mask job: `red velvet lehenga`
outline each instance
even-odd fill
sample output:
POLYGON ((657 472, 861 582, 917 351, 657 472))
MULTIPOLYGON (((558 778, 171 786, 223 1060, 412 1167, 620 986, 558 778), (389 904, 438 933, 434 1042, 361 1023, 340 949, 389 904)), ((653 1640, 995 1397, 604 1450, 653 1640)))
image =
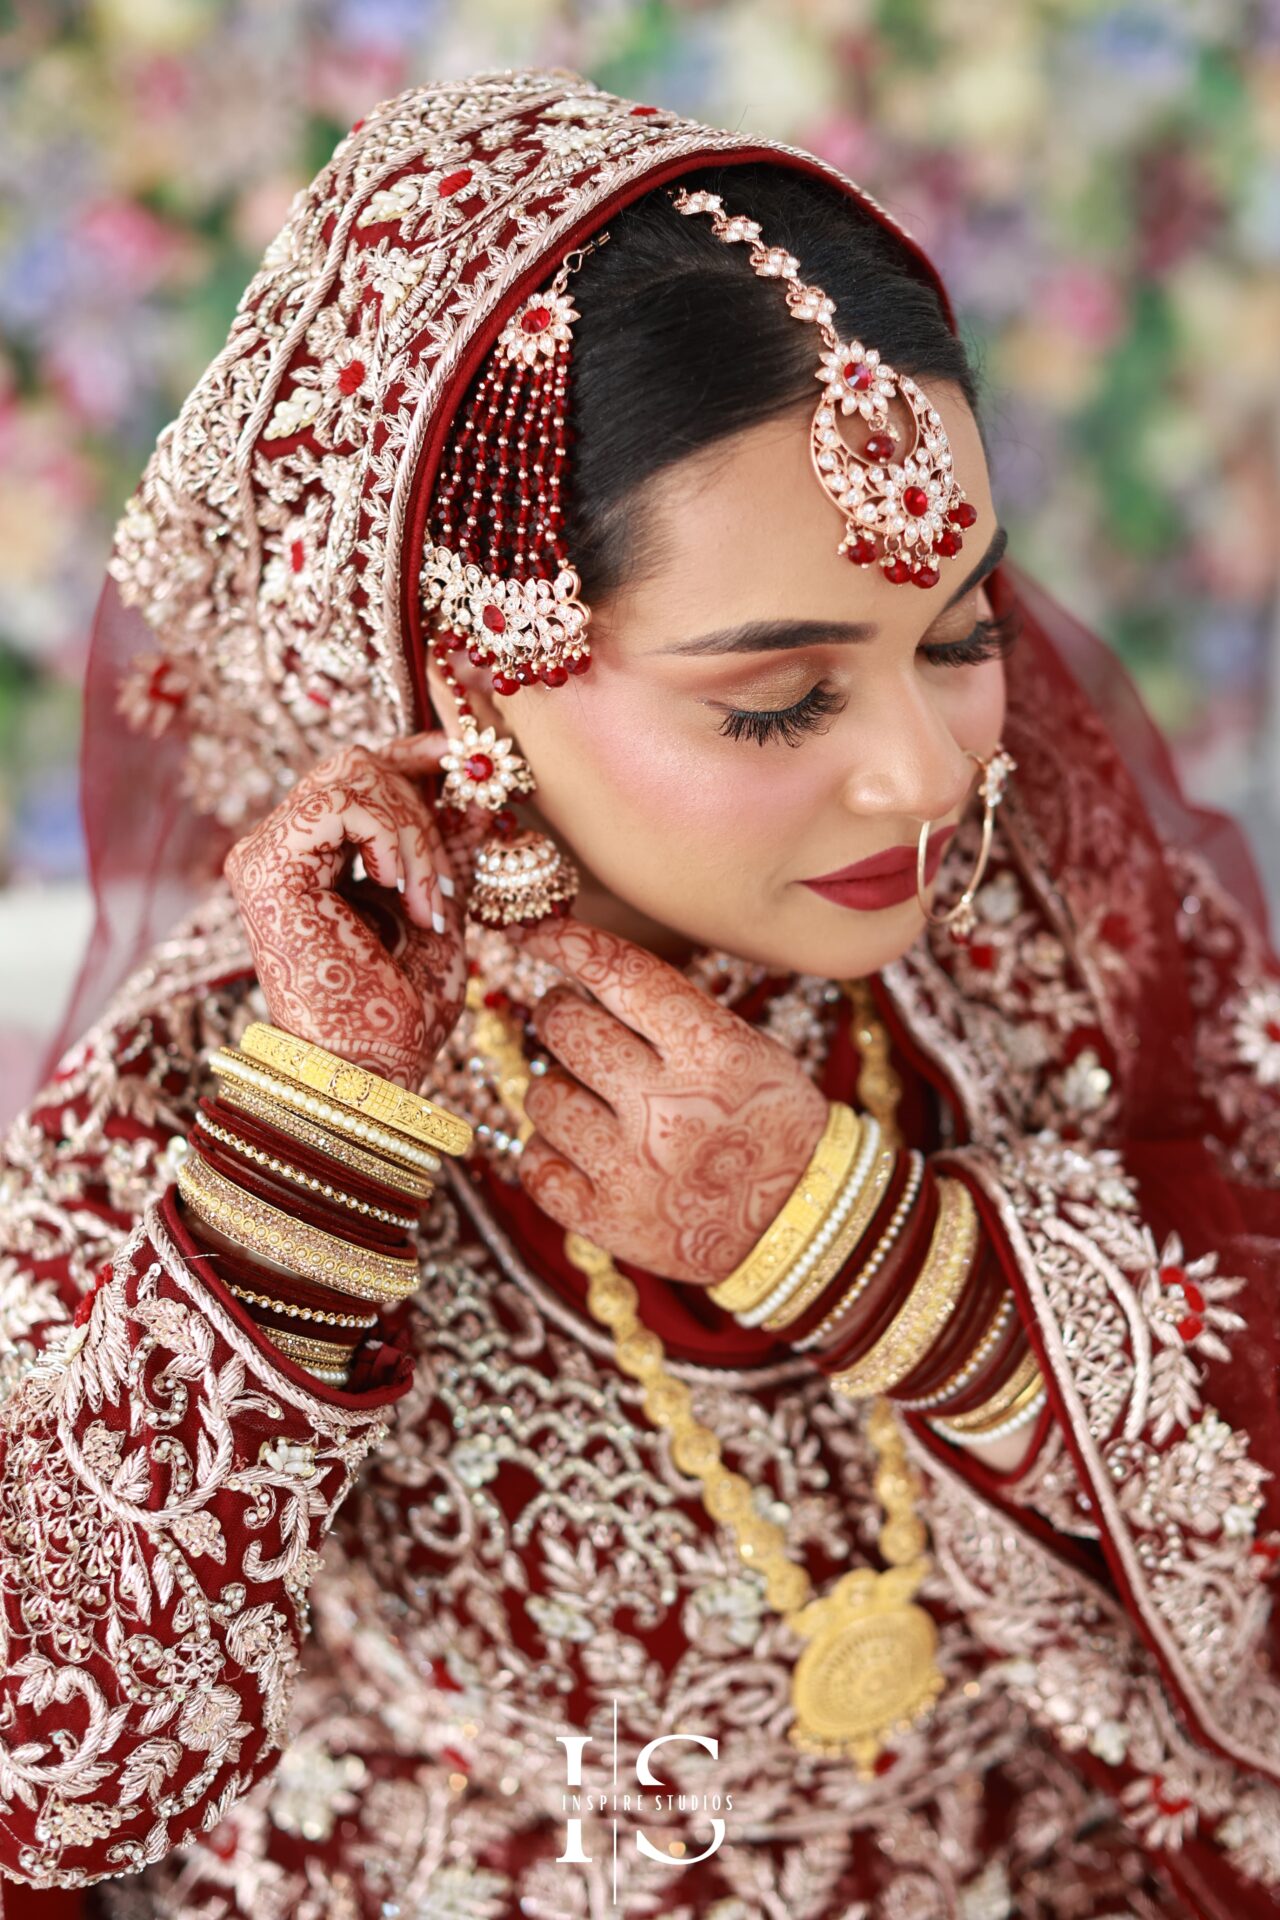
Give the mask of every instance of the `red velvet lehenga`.
MULTIPOLYGON (((229 344, 160 446, 121 528, 97 671, 144 613, 154 649, 131 680, 134 717, 177 720, 144 765, 151 803, 113 836, 103 895, 131 860, 137 967, 7 1140, 4 1195, 0 1537, 6 1643, 0 1719, 0 1871, 30 1887, 84 1889, 85 1911, 119 1916, 678 1916, 683 1920, 1266 1915, 1280 1910, 1280 1425, 1276 1358, 1280 1255, 1280 980, 1239 836, 1182 803, 1160 748, 1098 644, 1010 562, 991 579, 996 612, 1022 607, 1005 738, 1019 764, 967 946, 930 935, 872 982, 904 1084, 903 1133, 969 1182, 1051 1390, 1025 1465, 999 1477, 909 1413, 899 1416, 922 1475, 945 1694, 869 1780, 787 1742, 796 1640, 649 1422, 548 1222, 515 1183, 465 1015, 432 1084, 490 1126, 487 1143, 437 1191, 422 1234, 422 1284, 352 1392, 322 1388, 272 1348, 200 1256, 174 1207, 170 1143, 186 1134, 212 1051, 265 1011, 232 905, 212 881, 176 933, 147 948, 162 880, 194 876, 200 808, 234 831, 340 740, 403 732, 423 710, 412 554, 447 413, 506 313, 611 206, 703 158, 809 161, 618 101, 565 74, 518 74, 410 93, 375 110, 298 202, 241 306, 229 344), (584 1787, 611 1787, 615 1725, 624 1786, 637 1749, 661 1732, 709 1736, 662 1750, 668 1789, 725 1798, 726 1840, 709 1858, 706 1811, 645 1813, 653 1860, 624 1820, 582 1816, 583 1863, 567 1863, 565 1734, 589 1733, 584 1787), (165 783, 180 766, 197 808, 183 816, 165 783), (477 270, 449 280, 465 235, 477 270)), ((819 1588, 852 1565, 879 1563, 866 1414, 773 1335, 741 1328, 696 1290, 637 1273, 642 1307, 711 1427, 819 1588)), ((858 1065, 839 989, 704 953, 694 977, 791 1046, 830 1093, 851 1099, 858 1065)), ((530 992, 497 934, 477 950, 487 984, 530 992)), ((111 726, 89 722, 89 793, 111 726)), ((9 1887, 10 1912, 40 1911, 35 1894, 9 1887)), ((145 778, 116 740, 116 778, 145 778)))

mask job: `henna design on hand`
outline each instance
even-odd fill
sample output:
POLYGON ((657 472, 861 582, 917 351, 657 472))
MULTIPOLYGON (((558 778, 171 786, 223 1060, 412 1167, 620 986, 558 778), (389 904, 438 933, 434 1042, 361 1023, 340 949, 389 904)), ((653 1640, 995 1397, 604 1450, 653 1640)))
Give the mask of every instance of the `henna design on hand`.
POLYGON ((427 802, 412 779, 444 750, 444 735, 430 733, 376 755, 360 746, 348 746, 306 774, 286 800, 231 849, 224 867, 246 930, 272 1021, 289 1031, 408 1086, 418 1087, 461 1011, 466 984, 460 901, 447 851, 427 802), (362 856, 369 882, 356 884, 349 875, 352 847, 362 856))
POLYGON ((522 935, 523 944, 567 974, 572 983, 551 988, 532 1012, 535 1031, 558 1063, 530 1084, 524 1104, 536 1130, 525 1143, 520 1163, 522 1185, 552 1218, 597 1240, 616 1256, 676 1280, 713 1286, 738 1264, 781 1208, 807 1164, 826 1123, 827 1100, 781 1043, 715 1003, 664 961, 614 934, 569 919, 522 935))

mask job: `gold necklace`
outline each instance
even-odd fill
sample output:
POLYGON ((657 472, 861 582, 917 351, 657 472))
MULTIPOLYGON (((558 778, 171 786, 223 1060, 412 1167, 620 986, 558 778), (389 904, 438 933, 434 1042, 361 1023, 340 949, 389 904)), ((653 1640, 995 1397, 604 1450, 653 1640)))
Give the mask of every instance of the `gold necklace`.
MULTIPOLYGON (((732 1528, 740 1559, 763 1575, 767 1601, 807 1643, 793 1671, 791 1690, 794 1718, 787 1737, 799 1751, 852 1759, 861 1778, 870 1778, 889 1738, 917 1724, 929 1713, 945 1684, 938 1665, 935 1621, 914 1599, 929 1569, 925 1528, 914 1506, 920 1487, 888 1400, 872 1401, 867 1432, 878 1459, 874 1487, 886 1513, 877 1540, 887 1570, 858 1569, 839 1578, 827 1593, 815 1598, 808 1572, 787 1554, 782 1529, 756 1512, 750 1481, 722 1465, 719 1437, 692 1416, 690 1389, 666 1369, 664 1344, 638 1317, 638 1292, 604 1249, 572 1230, 565 1237, 566 1256, 588 1280, 587 1307, 614 1335, 616 1364, 644 1384, 644 1413, 671 1434, 672 1456, 680 1470, 699 1479, 704 1507, 712 1519, 732 1528)), ((888 1141, 898 1142, 896 1113, 901 1087, 889 1061, 888 1038, 864 981, 845 982, 859 1051, 858 1104, 878 1119, 888 1141)), ((530 1130, 522 1101, 530 1079, 515 1033, 500 1015, 493 1015, 472 1038, 500 1068, 503 1099, 524 1136, 530 1130)))

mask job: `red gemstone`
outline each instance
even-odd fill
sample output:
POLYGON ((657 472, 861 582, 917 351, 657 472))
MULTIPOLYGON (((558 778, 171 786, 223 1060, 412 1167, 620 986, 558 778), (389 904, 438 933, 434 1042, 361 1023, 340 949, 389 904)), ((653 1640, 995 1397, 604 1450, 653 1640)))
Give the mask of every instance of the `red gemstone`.
POLYGON ((863 391, 873 383, 874 375, 872 370, 864 363, 850 361, 842 368, 842 374, 845 384, 855 391, 863 391))
POLYGON ((1186 1275, 1184 1269, 1178 1266, 1165 1266, 1160 1269, 1159 1277, 1163 1286, 1186 1286, 1186 1275))
POLYGON ((909 564, 902 556, 898 555, 888 562, 882 570, 886 578, 893 583, 903 583, 911 579, 911 568, 909 564))
POLYGON ((649 105, 641 105, 634 107, 631 111, 633 117, 647 117, 657 114, 660 110, 658 107, 649 105))
POLYGON ((509 841, 517 831, 518 823, 515 813, 510 807, 502 807, 495 812, 492 823, 492 830, 500 840, 509 841))
POLYGON ((581 654, 574 656, 570 656, 565 663, 570 673, 577 674, 585 673, 590 665, 590 654, 581 654))
POLYGON ((1185 1280, 1182 1285, 1182 1290, 1187 1304, 1193 1314, 1202 1314, 1205 1306, 1205 1298, 1201 1290, 1193 1283, 1185 1280))
POLYGON ((366 368, 363 360, 352 358, 339 376, 338 385, 342 393, 349 396, 359 391, 365 377, 366 368))
POLYGON ((553 317, 550 309, 543 304, 528 310, 522 317, 520 324, 521 330, 530 335, 541 333, 550 325, 553 317))
POLYGON ((520 687, 520 682, 505 672, 500 671, 493 674, 492 685, 494 691, 502 695, 513 695, 520 687))
POLYGON ((1202 1318, 1197 1314, 1190 1314, 1178 1320, 1176 1330, 1183 1341, 1189 1343, 1197 1338, 1203 1330, 1204 1323, 1202 1318))
POLYGON ((863 452, 869 457, 876 460, 887 459, 894 453, 895 442, 889 435, 877 433, 870 436, 864 444, 863 452))
POLYGON ((939 536, 935 544, 936 550, 947 556, 953 556, 963 549, 963 540, 961 535, 954 527, 947 527, 939 536))
POLYGON ((913 516, 919 517, 927 513, 929 502, 926 490, 917 484, 906 488, 902 496, 902 503, 906 511, 913 516))
POLYGON ((876 546, 874 538, 862 533, 845 550, 847 559, 853 564, 868 565, 876 559, 876 546))
POLYGON ((557 687, 566 683, 568 676, 568 670, 563 664, 552 664, 542 668, 540 678, 547 687, 557 687))
POLYGON ((296 539, 291 543, 290 552, 291 569, 296 573, 303 571, 305 564, 305 548, 302 539, 296 539))
POLYGON ((487 649, 473 644, 467 648, 467 656, 472 665, 479 667, 489 666, 492 662, 492 656, 487 649))
POLYGON ((476 783, 487 781, 494 773, 494 763, 487 754, 477 753, 470 756, 464 764, 463 770, 467 777, 476 783))
POLYGON ((994 967, 996 954, 994 947, 988 943, 971 943, 969 949, 969 961, 977 970, 988 971, 994 967))
POLYGON ((469 167, 463 167, 445 176, 439 184, 439 193, 441 197, 448 197, 454 194, 471 181, 473 177, 473 170, 469 167))
POLYGON ((481 617, 484 628, 496 634, 505 632, 507 623, 504 615, 499 607, 491 603, 484 607, 481 617))
POLYGON ((913 569, 910 576, 913 583, 922 588, 930 588, 936 585, 939 579, 939 568, 929 563, 922 563, 913 569))
POLYGON ((970 502, 962 502, 948 509, 947 517, 955 524, 963 528, 973 525, 977 517, 977 510, 970 502))

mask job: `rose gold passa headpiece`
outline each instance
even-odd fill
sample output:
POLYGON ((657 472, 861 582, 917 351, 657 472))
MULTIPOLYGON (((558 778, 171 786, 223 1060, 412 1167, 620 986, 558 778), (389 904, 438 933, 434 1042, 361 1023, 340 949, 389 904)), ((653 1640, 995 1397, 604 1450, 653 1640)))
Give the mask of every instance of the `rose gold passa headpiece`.
MULTIPOLYGON (((568 367, 576 310, 567 291, 568 277, 608 233, 568 256, 546 290, 530 297, 507 321, 457 428, 437 482, 431 530, 421 574, 423 605, 437 620, 436 651, 465 647, 473 664, 491 669, 494 691, 508 695, 533 682, 555 687, 590 667, 589 612, 564 543, 564 490, 568 465, 568 367)), ((940 580, 934 555, 955 556, 977 515, 956 482, 942 418, 913 381, 882 361, 876 349, 841 341, 834 328, 835 303, 820 288, 802 282, 794 255, 763 243, 757 221, 726 212, 717 194, 676 190, 671 199, 681 214, 709 214, 717 238, 748 245, 750 266, 758 276, 782 281, 792 316, 817 326, 824 348, 815 374, 823 386, 809 427, 812 464, 824 491, 846 519, 838 551, 863 568, 879 562, 886 580, 928 588, 940 580), (915 442, 900 461, 893 460, 900 436, 888 413, 894 394, 900 394, 916 425, 915 442), (850 446, 837 421, 857 413, 869 431, 860 447, 850 446)))

